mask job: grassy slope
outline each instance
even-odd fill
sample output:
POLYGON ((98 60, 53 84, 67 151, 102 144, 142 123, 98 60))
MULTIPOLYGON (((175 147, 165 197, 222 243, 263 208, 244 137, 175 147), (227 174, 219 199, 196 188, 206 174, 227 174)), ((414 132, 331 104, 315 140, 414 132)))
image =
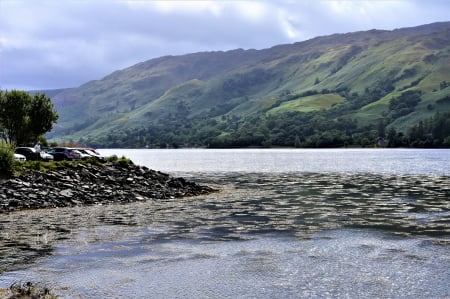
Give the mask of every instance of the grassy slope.
POLYGON ((307 112, 315 111, 325 109, 331 108, 335 104, 342 103, 345 99, 341 96, 337 94, 319 94, 317 95, 303 97, 285 102, 278 106, 268 111, 268 113, 279 113, 292 111, 307 112))
POLYGON ((187 117, 208 113, 217 108, 227 106, 223 114, 242 116, 257 112, 310 111, 325 109, 346 99, 332 92, 310 97, 301 97, 302 92, 313 90, 319 91, 326 89, 331 91, 345 87, 352 93, 364 94, 367 88, 371 89, 384 80, 395 80, 393 91, 380 99, 352 113, 349 117, 357 119, 359 124, 377 121, 388 113, 389 101, 409 89, 423 91, 422 101, 413 113, 395 121, 393 125, 403 128, 433 114, 438 110, 449 110, 448 105, 438 105, 435 101, 449 94, 449 89, 439 90, 440 81, 450 81, 450 22, 408 29, 389 31, 370 31, 319 37, 308 41, 261 50, 237 50, 225 52, 198 53, 180 56, 168 56, 143 62, 129 68, 115 72, 101 80, 89 82, 75 89, 65 90, 54 97, 55 105, 60 115, 60 120, 52 135, 76 138, 88 135, 105 135, 108 131, 147 125, 177 114, 182 108, 187 117), (415 69, 412 76, 402 76, 409 69, 415 69))
POLYGON ((442 81, 449 81, 450 77, 450 44, 443 44, 430 50, 426 45, 426 41, 416 40, 411 47, 406 47, 407 41, 400 39, 401 43, 396 46, 396 51, 392 51, 384 53, 386 69, 397 70, 399 75, 406 69, 413 68, 417 70, 415 75, 399 81, 396 84, 396 90, 377 101, 369 104, 356 113, 355 117, 360 121, 367 122, 371 120, 380 119, 388 112, 389 102, 392 99, 399 96, 402 92, 409 90, 419 90, 423 92, 422 99, 414 113, 396 120, 393 125, 402 129, 434 115, 438 111, 444 111, 449 108, 445 105, 437 105, 436 101, 444 97, 449 94, 448 88, 444 90, 440 90, 439 86, 442 81), (432 53, 436 57, 436 61, 432 63, 427 62, 425 58, 432 53), (408 88, 413 81, 419 81, 418 84, 408 88), (426 107, 429 105, 435 106, 431 110, 426 107))

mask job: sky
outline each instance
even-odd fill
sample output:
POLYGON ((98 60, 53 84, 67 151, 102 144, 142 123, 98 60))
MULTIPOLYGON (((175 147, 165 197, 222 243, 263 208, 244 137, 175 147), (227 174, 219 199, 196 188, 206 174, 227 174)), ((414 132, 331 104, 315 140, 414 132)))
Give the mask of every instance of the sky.
POLYGON ((242 1, 236 0, 198 1, 94 0, 0 0, 0 90, 38 90, 77 87, 91 80, 98 80, 117 70, 157 57, 208 51, 225 51, 239 48, 246 49, 260 49, 307 40, 318 36, 374 29, 392 30, 397 28, 410 27, 437 22, 450 21, 450 0, 300 0, 242 1))

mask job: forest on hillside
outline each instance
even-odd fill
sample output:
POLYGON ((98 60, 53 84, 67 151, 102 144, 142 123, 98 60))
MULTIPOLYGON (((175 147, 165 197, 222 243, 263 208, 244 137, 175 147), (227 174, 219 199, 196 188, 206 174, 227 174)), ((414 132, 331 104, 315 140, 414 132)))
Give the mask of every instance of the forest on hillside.
MULTIPOLYGON (((371 89, 366 87, 365 93, 360 95, 345 88, 333 90, 311 90, 299 95, 287 94, 272 106, 277 107, 282 103, 297 97, 304 97, 319 94, 339 94, 345 101, 329 108, 309 112, 289 111, 278 113, 271 113, 273 107, 268 107, 263 111, 239 117, 235 115, 226 115, 226 112, 234 108, 232 104, 219 105, 194 117, 190 117, 189 107, 181 104, 158 122, 139 127, 113 131, 96 139, 82 138, 76 142, 97 147, 122 148, 168 148, 191 147, 224 148, 247 147, 289 147, 312 148, 361 147, 407 147, 430 148, 450 148, 450 111, 439 112, 439 105, 450 105, 450 96, 447 95, 436 101, 436 106, 428 105, 427 109, 435 114, 431 117, 421 120, 403 130, 397 130, 393 124, 397 119, 415 112, 416 108, 422 100, 422 92, 418 90, 407 90, 389 101, 388 112, 377 122, 358 123, 351 113, 373 102, 391 92, 394 88, 392 80, 384 80, 371 89)), ((448 82, 444 81, 440 84, 441 91, 450 88, 448 82)), ((148 118, 154 117, 149 113, 148 118)))
POLYGON ((330 111, 308 113, 294 112, 288 112, 274 115, 260 114, 251 115, 243 118, 232 117, 222 117, 218 120, 209 118, 185 119, 181 113, 165 121, 151 126, 113 132, 96 141, 81 138, 78 142, 90 144, 99 147, 122 148, 141 148, 145 147, 158 148, 198 147, 219 148, 248 147, 292 147, 315 148, 358 147, 408 147, 433 148, 450 147, 450 112, 441 113, 437 112, 434 116, 408 128, 405 132, 398 131, 393 127, 387 127, 387 122, 381 121, 376 125, 358 126, 355 120, 343 118, 329 118, 330 111))

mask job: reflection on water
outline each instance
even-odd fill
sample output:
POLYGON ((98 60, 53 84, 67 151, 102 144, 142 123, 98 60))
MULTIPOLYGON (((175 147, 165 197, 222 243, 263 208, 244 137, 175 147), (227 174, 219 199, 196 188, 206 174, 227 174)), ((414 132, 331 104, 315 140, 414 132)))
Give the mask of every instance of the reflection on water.
POLYGON ((447 247, 434 245, 426 240, 409 238, 391 237, 374 231, 349 229, 329 230, 314 234, 309 239, 299 239, 283 233, 255 235, 252 240, 204 241, 200 242, 188 239, 157 240, 145 237, 164 233, 163 227, 156 230, 134 227, 101 227, 80 230, 72 239, 57 246, 52 259, 38 263, 30 270, 5 273, 4 280, 11 278, 36 280, 50 282, 56 292, 64 297, 75 298, 279 298, 447 298, 449 294, 448 283, 450 276, 450 253, 447 247), (86 238, 105 238, 102 242, 86 242, 86 238))
POLYGON ((107 242, 118 240, 123 233, 128 236, 135 233, 136 228, 146 241, 157 243, 180 239, 206 241, 249 240, 257 235, 278 232, 301 238, 307 238, 316 232, 329 229, 348 228, 374 228, 405 236, 423 236, 429 238, 435 243, 446 244, 450 239, 450 178, 446 176, 404 175, 320 174, 231 174, 199 176, 197 182, 220 186, 222 192, 201 197, 120 205, 81 207, 18 212, 0 215, 0 272, 30 264, 34 259, 51 254, 56 245, 65 240, 69 242, 75 237, 87 244, 98 244, 108 246, 107 242), (120 225, 120 230, 109 229, 120 225))

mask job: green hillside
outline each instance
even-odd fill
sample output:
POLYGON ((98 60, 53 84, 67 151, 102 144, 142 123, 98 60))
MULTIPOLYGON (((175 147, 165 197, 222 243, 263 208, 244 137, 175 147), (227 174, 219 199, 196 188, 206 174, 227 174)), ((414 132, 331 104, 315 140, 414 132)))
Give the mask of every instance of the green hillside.
POLYGON ((284 102, 274 108, 269 110, 268 113, 278 113, 298 111, 299 112, 309 112, 316 111, 324 109, 328 109, 337 104, 345 101, 345 98, 337 94, 318 94, 304 97, 300 97, 297 99, 284 102))
MULTIPOLYGON (((77 88, 62 90, 51 95, 59 115, 59 122, 47 137, 52 140, 69 140, 101 147, 218 146, 329 146, 374 144, 389 131, 398 139, 402 136, 402 145, 412 143, 404 138, 419 124, 428 124, 427 129, 432 130, 444 113, 450 111, 450 22, 388 31, 375 30, 319 37, 307 41, 259 50, 236 50, 224 52, 206 52, 177 56, 168 56, 150 60, 113 73, 103 79, 89 82, 77 88), (322 143, 324 138, 332 141, 322 143)), ((446 135, 436 133, 425 145, 443 145, 446 135)))

